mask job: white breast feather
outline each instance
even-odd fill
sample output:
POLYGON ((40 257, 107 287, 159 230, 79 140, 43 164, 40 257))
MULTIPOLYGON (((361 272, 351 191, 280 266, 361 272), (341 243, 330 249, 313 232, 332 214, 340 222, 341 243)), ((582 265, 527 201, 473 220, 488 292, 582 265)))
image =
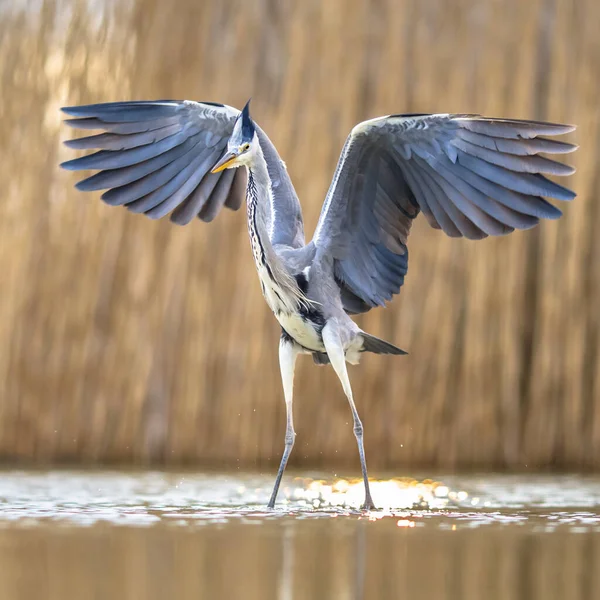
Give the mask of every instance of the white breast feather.
POLYGON ((265 268, 261 265, 257 265, 257 270, 263 286, 265 299, 283 329, 301 345, 309 349, 317 351, 324 351, 324 347, 316 331, 310 322, 304 320, 298 312, 296 303, 294 298, 288 298, 286 292, 271 280, 265 268))
POLYGON ((298 313, 285 313, 283 312, 275 316, 285 331, 297 341, 302 346, 311 350, 324 352, 325 348, 316 331, 310 322, 305 321, 298 313))

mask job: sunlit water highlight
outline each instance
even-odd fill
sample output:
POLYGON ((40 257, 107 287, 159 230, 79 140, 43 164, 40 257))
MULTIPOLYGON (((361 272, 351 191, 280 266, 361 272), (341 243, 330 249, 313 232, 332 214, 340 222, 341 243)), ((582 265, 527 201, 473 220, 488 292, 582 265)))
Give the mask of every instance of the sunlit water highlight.
POLYGON ((575 531, 600 531, 600 479, 570 476, 527 477, 523 476, 453 476, 430 479, 394 478, 372 481, 372 493, 379 510, 365 513, 359 509, 364 496, 362 482, 358 480, 287 477, 276 510, 266 509, 273 478, 265 475, 211 474, 149 472, 132 473, 108 472, 55 471, 40 473, 13 471, 3 473, 0 479, 0 527, 15 526, 28 527, 51 523, 78 527, 104 523, 121 526, 147 526, 159 523, 180 526, 220 524, 238 520, 247 523, 288 519, 306 519, 344 517, 373 520, 395 520, 398 527, 432 527, 447 529, 493 525, 527 525, 539 531, 552 531, 559 527, 575 531))
POLYGON ((409 478, 384 478, 372 482, 373 497, 380 510, 365 513, 359 509, 364 490, 361 481, 316 476, 286 476, 276 510, 266 509, 274 475, 154 472, 12 471, 0 473, 0 598, 32 600, 76 598, 176 599, 313 600, 341 599, 480 600, 593 600, 600 596, 600 479, 570 476, 436 476, 409 478))

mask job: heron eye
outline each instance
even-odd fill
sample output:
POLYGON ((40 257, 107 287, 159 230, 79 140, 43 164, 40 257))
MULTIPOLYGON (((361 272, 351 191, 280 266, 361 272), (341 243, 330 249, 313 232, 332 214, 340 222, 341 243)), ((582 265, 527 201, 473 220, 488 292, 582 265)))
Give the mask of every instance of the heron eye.
POLYGON ((244 143, 241 148, 243 152, 245 152, 250 149, 250 144, 248 143, 244 143))

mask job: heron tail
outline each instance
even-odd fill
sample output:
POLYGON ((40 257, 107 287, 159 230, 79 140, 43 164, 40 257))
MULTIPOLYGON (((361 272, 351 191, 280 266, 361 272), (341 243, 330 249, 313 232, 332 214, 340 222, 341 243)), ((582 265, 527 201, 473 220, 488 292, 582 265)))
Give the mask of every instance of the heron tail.
POLYGON ((397 347, 390 343, 364 332, 360 332, 363 339, 363 352, 370 352, 378 354, 382 354, 405 355, 409 353, 397 347))

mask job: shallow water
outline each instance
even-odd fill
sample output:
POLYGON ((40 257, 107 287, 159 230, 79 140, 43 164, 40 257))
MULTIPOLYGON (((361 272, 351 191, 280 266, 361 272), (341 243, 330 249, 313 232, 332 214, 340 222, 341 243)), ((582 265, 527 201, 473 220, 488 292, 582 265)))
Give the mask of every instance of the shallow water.
POLYGON ((600 598, 600 479, 574 476, 441 476, 429 479, 390 479, 373 482, 373 497, 381 510, 365 514, 358 509, 362 496, 362 484, 346 480, 319 480, 315 477, 287 477, 277 510, 265 510, 273 475, 206 474, 146 472, 135 473, 55 471, 43 473, 4 471, 0 479, 0 598, 284 598, 482 598, 600 598))

